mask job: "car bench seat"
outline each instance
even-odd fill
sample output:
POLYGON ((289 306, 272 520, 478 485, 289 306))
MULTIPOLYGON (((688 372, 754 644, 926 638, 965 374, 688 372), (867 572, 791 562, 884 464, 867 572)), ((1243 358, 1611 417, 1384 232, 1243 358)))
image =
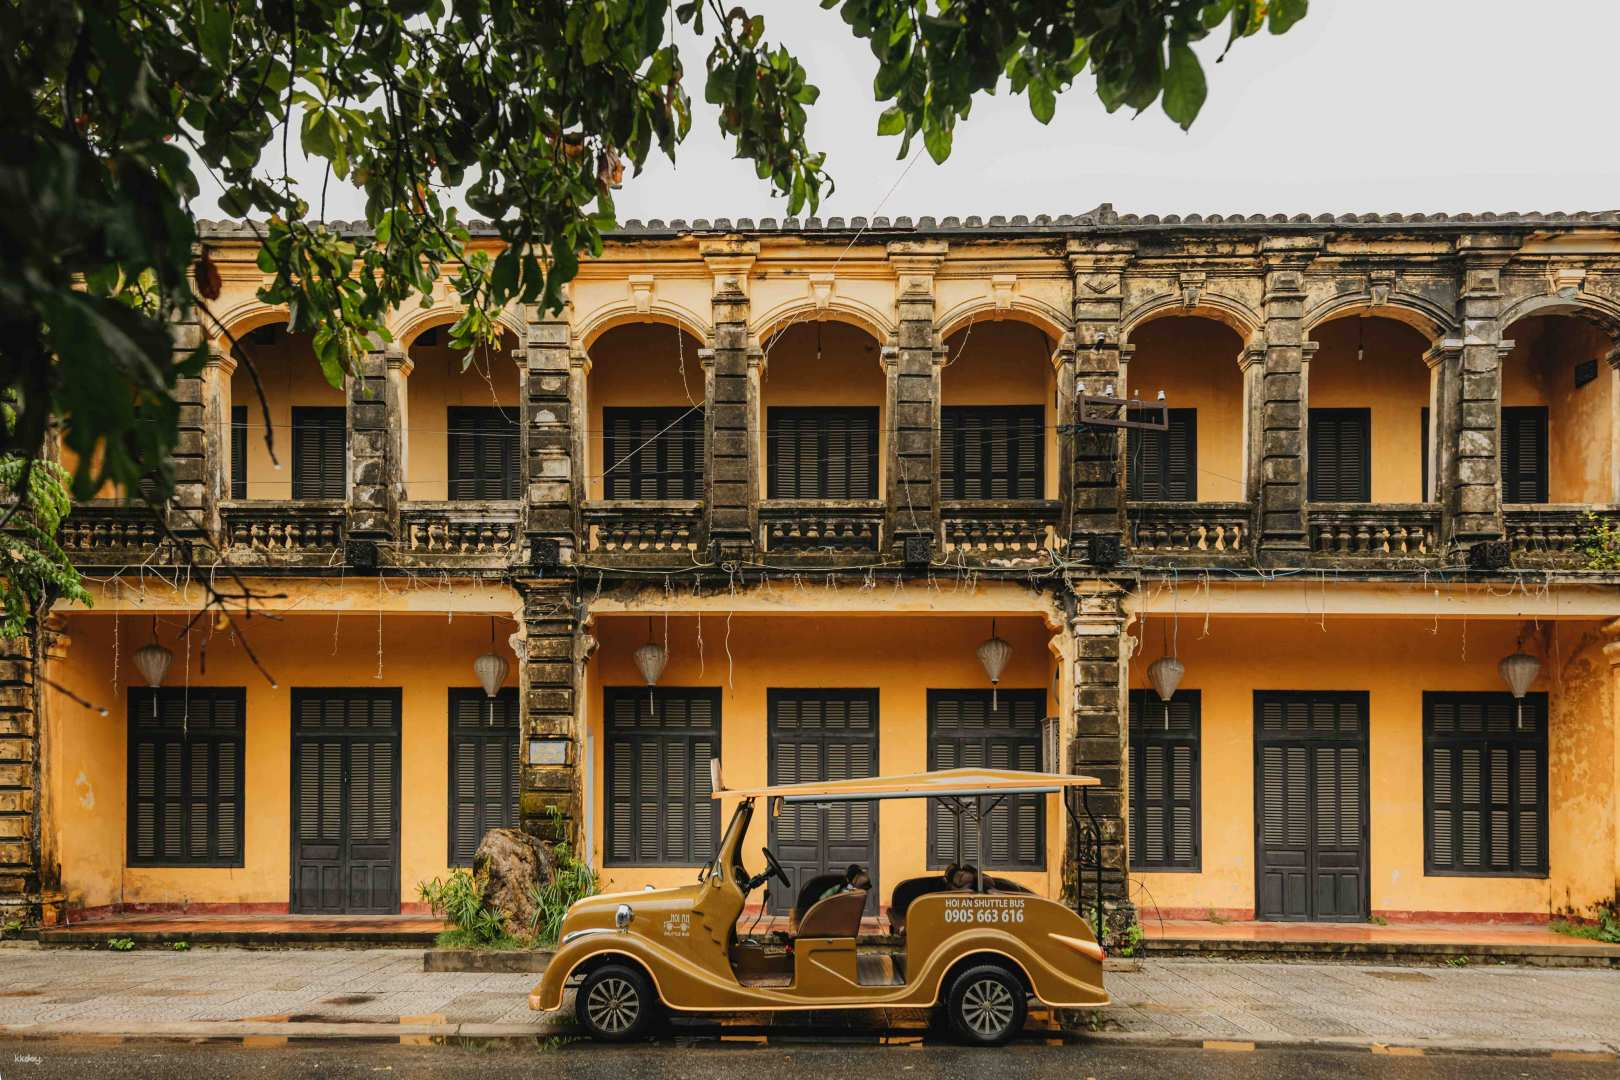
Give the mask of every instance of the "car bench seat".
POLYGON ((814 903, 799 920, 795 938, 855 938, 858 934, 868 894, 867 890, 856 889, 834 894, 814 903))

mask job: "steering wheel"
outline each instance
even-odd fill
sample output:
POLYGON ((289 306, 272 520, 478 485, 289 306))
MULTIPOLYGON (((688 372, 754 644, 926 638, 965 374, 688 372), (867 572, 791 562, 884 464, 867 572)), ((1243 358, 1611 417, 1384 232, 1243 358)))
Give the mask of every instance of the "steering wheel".
POLYGON ((760 848, 767 864, 767 871, 760 876, 762 880, 774 876, 780 880, 785 888, 791 890, 793 886, 787 873, 776 857, 767 846, 760 848))

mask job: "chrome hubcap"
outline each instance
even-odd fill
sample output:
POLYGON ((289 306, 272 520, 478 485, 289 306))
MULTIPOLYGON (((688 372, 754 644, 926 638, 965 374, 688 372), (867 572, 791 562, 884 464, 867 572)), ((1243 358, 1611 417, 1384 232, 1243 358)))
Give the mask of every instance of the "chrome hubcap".
POLYGON ((971 985, 964 994, 961 1007, 963 1018, 971 1029, 981 1037, 994 1038, 1003 1034, 1011 1024, 1014 1013, 1014 1004, 1012 996, 1001 982, 993 979, 982 979, 971 985))
POLYGON ((640 1012, 639 993, 625 978, 609 977, 595 984, 587 996, 587 1013, 593 1025, 605 1032, 618 1033, 628 1030, 635 1022, 640 1012))

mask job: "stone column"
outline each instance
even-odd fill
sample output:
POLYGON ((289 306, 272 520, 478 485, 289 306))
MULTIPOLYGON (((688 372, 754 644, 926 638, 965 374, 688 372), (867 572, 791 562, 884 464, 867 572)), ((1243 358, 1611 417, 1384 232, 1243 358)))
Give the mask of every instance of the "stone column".
MULTIPOLYGON (((1073 584, 1075 598, 1070 623, 1074 641, 1073 736, 1066 755, 1069 772, 1098 778, 1101 786, 1090 788, 1087 800, 1100 828, 1102 843, 1102 893, 1106 921, 1112 935, 1136 919, 1128 888, 1129 873, 1125 821, 1126 802, 1128 639, 1125 634, 1126 617, 1123 608, 1127 591, 1110 581, 1084 580, 1073 584)), ((1088 919, 1095 908, 1097 892, 1096 871, 1093 867, 1080 873, 1078 885, 1088 919)), ((1079 814, 1083 826, 1090 825, 1083 813, 1079 814)))
POLYGON ((33 666, 34 641, 27 637, 0 641, 0 920, 11 913, 6 909, 27 908, 36 902, 41 884, 40 839, 39 821, 43 791, 39 766, 39 718, 33 666))
POLYGON ((1500 319, 1504 301, 1499 274, 1511 255, 1512 242, 1508 237, 1463 235, 1457 241, 1463 277, 1459 303, 1462 338, 1457 350, 1454 375, 1444 393, 1452 414, 1448 426, 1440 426, 1438 415, 1432 419, 1453 456, 1447 472, 1440 475, 1446 543, 1460 549, 1478 541, 1501 540, 1505 533, 1500 494, 1499 431, 1502 357, 1513 345, 1503 340, 1500 319))
MULTIPOLYGON (((1610 761, 1609 766, 1612 772, 1610 819, 1613 824, 1612 859, 1614 895, 1620 902, 1620 618, 1603 627, 1603 634, 1610 639, 1601 649, 1610 666, 1610 691, 1608 695, 1609 717, 1608 727, 1611 737, 1610 761)), ((1603 766, 1600 762, 1597 775, 1602 775, 1603 766)))
POLYGON ((412 498, 408 485, 409 423, 408 380, 414 369, 414 361, 407 352, 396 344, 390 344, 385 351, 386 381, 386 401, 390 420, 387 447, 392 504, 395 509, 412 498))
MULTIPOLYGON (((576 483, 583 484, 583 416, 583 385, 580 389, 581 402, 577 409, 574 398, 575 362, 571 351, 570 304, 559 312, 547 312, 537 304, 524 307, 527 341, 523 351, 522 447, 526 466, 526 531, 532 565, 548 564, 553 546, 559 566, 573 564, 579 550, 579 502, 583 497, 583 487, 576 491, 576 483)), ((578 370, 582 383, 584 368, 578 370)))
POLYGON ((177 380, 174 393, 178 406, 176 442, 171 459, 174 484, 166 512, 167 525, 174 534, 184 540, 203 540, 212 532, 218 504, 210 497, 211 471, 218 469, 220 454, 210 454, 207 417, 206 356, 203 333, 194 310, 176 317, 171 324, 175 364, 194 364, 200 357, 203 361, 198 374, 181 376, 177 380))
MULTIPOLYGON (((390 452, 390 443, 396 436, 390 401, 387 353, 381 340, 373 340, 371 347, 357 362, 354 372, 346 381, 349 475, 349 504, 347 510, 347 536, 350 541, 369 542, 388 541, 393 535, 396 510, 394 474, 398 467, 390 452)), ((364 562, 366 557, 351 553, 351 561, 364 562)))
POLYGON ((939 530, 938 473, 940 398, 940 372, 944 357, 934 329, 934 277, 948 250, 947 243, 934 241, 902 241, 888 244, 887 254, 897 276, 898 334, 894 350, 884 349, 888 427, 886 442, 886 541, 889 551, 903 560, 908 539, 915 538, 932 549, 939 530))
POLYGON ((211 347, 203 370, 204 482, 202 520, 210 535, 219 535, 219 504, 231 498, 230 469, 232 398, 231 381, 237 365, 235 358, 216 345, 211 347))
POLYGON ((522 698, 522 727, 519 745, 523 778, 520 813, 523 830, 546 839, 570 841, 576 851, 587 851, 575 834, 581 820, 578 778, 584 714, 579 701, 581 680, 576 638, 579 629, 574 591, 569 581, 525 578, 515 582, 522 604, 522 646, 519 652, 519 675, 522 698), (531 738, 565 741, 567 752, 563 763, 531 764, 527 751, 531 738))
POLYGON ((701 250, 713 277, 713 349, 703 357, 705 376, 705 484, 706 528, 711 560, 746 561, 752 558, 758 533, 761 354, 751 346, 749 331, 750 301, 746 286, 749 272, 758 253, 758 242, 730 237, 702 243, 701 250))
POLYGON ((1259 554, 1263 565, 1276 562, 1297 563, 1309 549, 1305 508, 1307 497, 1307 426, 1306 368, 1310 346, 1304 339, 1303 319, 1305 305, 1304 270, 1321 245, 1318 237, 1270 237, 1261 244, 1267 267, 1263 302, 1265 349, 1257 416, 1250 416, 1251 429, 1258 429, 1259 466, 1257 472, 1260 531, 1259 554))
MULTIPOLYGON (((1124 271, 1134 257, 1134 243, 1107 241, 1070 241, 1068 259, 1074 282, 1073 318, 1074 394, 1125 396, 1125 376, 1121 344, 1124 271)), ((1059 421, 1073 426, 1069 517, 1072 558, 1086 559, 1091 538, 1121 543, 1125 528, 1125 442, 1122 429, 1082 424, 1072 397, 1068 404, 1070 415, 1059 421)))

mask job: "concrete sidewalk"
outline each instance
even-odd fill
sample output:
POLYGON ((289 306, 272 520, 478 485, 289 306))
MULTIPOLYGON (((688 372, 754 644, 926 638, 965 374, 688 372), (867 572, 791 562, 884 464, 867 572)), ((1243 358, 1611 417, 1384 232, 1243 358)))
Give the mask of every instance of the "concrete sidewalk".
MULTIPOLYGON (((273 951, 221 949, 115 952, 0 947, 0 1037, 228 1038, 249 1040, 364 1038, 399 1040, 542 1037, 569 1033, 568 1017, 531 1013, 525 1004, 533 975, 425 973, 418 950, 273 951)), ((1612 1054, 1620 1050, 1620 974, 1599 970, 1508 967, 1406 968, 1386 965, 1233 963, 1185 959, 1148 959, 1139 972, 1110 972, 1107 985, 1116 1000, 1080 1038, 1166 1044, 1217 1042, 1548 1053, 1558 1051, 1612 1054)), ((749 1037, 790 1038, 805 1019, 779 1016, 749 1037)), ((878 1038, 873 1014, 857 1014, 839 1034, 878 1038)), ((916 1015, 901 1029, 918 1038, 916 1015)))

